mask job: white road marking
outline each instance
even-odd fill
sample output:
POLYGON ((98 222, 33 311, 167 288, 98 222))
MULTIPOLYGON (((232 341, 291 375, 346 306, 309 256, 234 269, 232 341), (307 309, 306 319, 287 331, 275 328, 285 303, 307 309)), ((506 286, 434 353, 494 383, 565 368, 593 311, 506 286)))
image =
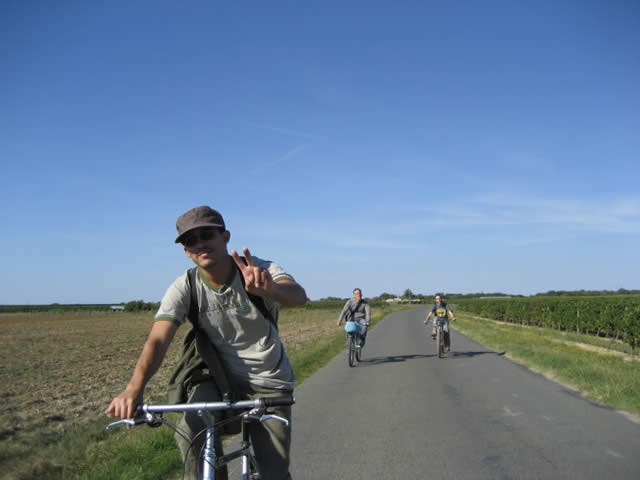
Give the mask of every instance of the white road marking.
POLYGON ((616 458, 624 458, 624 455, 610 449, 607 449, 606 452, 607 454, 616 458))
POLYGON ((503 408, 506 416, 516 417, 522 415, 522 413, 520 412, 513 412, 509 407, 505 406, 503 408))

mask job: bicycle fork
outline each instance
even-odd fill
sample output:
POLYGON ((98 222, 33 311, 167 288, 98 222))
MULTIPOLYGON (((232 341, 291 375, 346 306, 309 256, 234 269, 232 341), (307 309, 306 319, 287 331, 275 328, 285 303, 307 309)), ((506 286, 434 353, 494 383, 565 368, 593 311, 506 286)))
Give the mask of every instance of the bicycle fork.
POLYGON ((252 471, 250 457, 249 434, 248 429, 243 423, 242 434, 242 443, 240 449, 218 458, 215 446, 215 427, 211 426, 206 429, 206 434, 203 456, 202 480, 215 480, 215 474, 216 468, 222 467, 238 457, 242 457, 242 472, 241 476, 242 480, 251 480, 252 471))
POLYGON ((251 480, 252 470, 250 463, 249 446, 249 434, 247 426, 243 424, 242 433, 242 445, 241 450, 246 451, 246 454, 242 456, 242 471, 241 480, 251 480))

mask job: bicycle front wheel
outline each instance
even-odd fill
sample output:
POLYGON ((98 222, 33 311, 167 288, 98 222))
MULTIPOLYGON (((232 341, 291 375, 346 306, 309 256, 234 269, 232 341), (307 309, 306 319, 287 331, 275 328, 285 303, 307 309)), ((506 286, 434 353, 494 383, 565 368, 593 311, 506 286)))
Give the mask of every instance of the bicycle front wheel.
POLYGON ((349 335, 348 340, 348 346, 347 351, 348 361, 349 367, 353 367, 355 362, 355 344, 353 335, 349 335))
POLYGON ((436 346, 438 359, 443 357, 443 353, 444 347, 443 345, 444 341, 443 336, 443 332, 442 328, 439 326, 437 327, 436 340, 436 346))

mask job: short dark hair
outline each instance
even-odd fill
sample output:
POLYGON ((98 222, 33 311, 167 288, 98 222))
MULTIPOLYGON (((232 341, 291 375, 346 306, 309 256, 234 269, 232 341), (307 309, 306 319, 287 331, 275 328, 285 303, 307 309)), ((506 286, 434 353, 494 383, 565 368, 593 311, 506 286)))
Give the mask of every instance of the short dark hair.
POLYGON ((362 290, 359 288, 357 287, 353 289, 352 293, 355 293, 356 290, 360 292, 361 296, 362 294, 362 290))

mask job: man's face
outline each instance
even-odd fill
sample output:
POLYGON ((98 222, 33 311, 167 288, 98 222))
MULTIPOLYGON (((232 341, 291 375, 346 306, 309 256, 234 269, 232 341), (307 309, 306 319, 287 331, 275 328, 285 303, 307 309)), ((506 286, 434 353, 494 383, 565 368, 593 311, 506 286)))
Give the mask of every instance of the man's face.
POLYGON ((212 227, 202 227, 190 231, 183 239, 184 250, 187 256, 193 260, 197 265, 203 268, 211 267, 218 263, 221 259, 227 255, 226 245, 230 237, 229 231, 220 232, 218 228, 212 227))
POLYGON ((360 290, 359 289, 355 289, 353 293, 353 299, 356 301, 360 301, 362 297, 362 294, 360 290))
POLYGON ((441 304, 441 296, 436 294, 435 299, 436 304, 441 304))

